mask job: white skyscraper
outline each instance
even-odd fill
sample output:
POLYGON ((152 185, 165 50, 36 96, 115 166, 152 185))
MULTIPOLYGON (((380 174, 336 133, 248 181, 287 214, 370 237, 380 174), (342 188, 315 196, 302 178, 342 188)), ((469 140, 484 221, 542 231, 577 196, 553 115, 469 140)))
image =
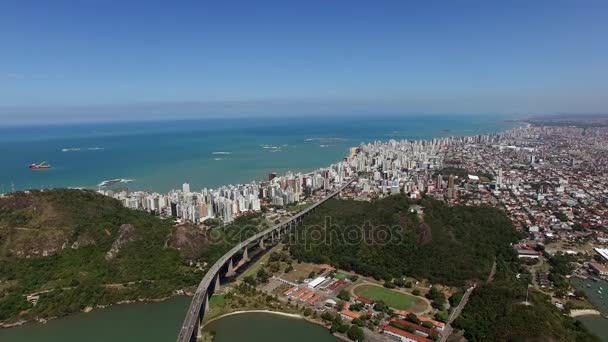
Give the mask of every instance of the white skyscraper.
POLYGON ((183 183, 182 187, 182 191, 185 193, 190 193, 190 184, 188 183, 183 183))

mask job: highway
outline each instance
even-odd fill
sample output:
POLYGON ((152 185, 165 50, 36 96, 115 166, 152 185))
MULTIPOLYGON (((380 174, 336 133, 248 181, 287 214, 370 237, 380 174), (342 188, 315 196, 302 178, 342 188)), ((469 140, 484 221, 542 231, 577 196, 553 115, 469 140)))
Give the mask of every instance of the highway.
POLYGON ((234 247, 213 264, 207 272, 198 286, 188 310, 177 339, 178 342, 183 342, 196 341, 200 321, 204 315, 204 307, 208 299, 208 289, 219 273, 223 266, 229 263, 232 258, 245 248, 271 235, 274 231, 287 228, 293 222, 298 222, 307 214, 328 200, 334 197, 355 181, 357 178, 352 178, 345 183, 341 188, 333 192, 303 211, 293 216, 288 220, 275 225, 243 241, 234 247))

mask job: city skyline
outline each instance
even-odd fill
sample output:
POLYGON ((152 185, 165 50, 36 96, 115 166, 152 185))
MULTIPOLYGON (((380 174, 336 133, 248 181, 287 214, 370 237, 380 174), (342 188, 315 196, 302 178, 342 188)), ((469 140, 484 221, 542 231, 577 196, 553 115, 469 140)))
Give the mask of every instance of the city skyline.
POLYGON ((607 103, 605 99, 608 49, 601 43, 608 26, 604 18, 608 8, 604 2, 591 1, 584 4, 561 1, 531 3, 522 1, 500 4, 483 2, 439 3, 390 1, 383 4, 315 1, 304 4, 290 4, 279 1, 218 3, 184 2, 176 4, 133 1, 128 3, 109 1, 61 1, 30 6, 14 1, 0 5, 0 36, 4 43, 0 75, 0 118, 4 122, 21 123, 131 119, 187 118, 213 116, 290 115, 294 114, 459 113, 505 114, 606 113, 607 103))

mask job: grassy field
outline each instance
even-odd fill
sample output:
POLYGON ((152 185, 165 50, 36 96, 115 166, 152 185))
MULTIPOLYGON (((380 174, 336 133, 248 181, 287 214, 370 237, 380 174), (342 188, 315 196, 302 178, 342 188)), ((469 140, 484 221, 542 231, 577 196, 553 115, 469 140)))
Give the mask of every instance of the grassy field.
POLYGON ((348 275, 340 272, 336 272, 334 276, 334 278, 341 280, 348 278, 348 275))
POLYGON ((209 302, 210 312, 205 315, 205 320, 211 319, 212 318, 217 317, 225 313, 226 305, 226 301, 224 295, 213 295, 209 300, 209 302))
POLYGON ((294 270, 282 276, 283 279, 293 282, 299 282, 307 278, 311 272, 315 272, 317 274, 325 268, 317 264, 306 263, 293 263, 294 270))
POLYGON ((408 294, 388 289, 380 286, 369 284, 364 284, 355 287, 353 291, 355 295, 364 297, 376 301, 382 300, 386 304, 394 309, 418 312, 424 311, 429 305, 421 298, 408 294))

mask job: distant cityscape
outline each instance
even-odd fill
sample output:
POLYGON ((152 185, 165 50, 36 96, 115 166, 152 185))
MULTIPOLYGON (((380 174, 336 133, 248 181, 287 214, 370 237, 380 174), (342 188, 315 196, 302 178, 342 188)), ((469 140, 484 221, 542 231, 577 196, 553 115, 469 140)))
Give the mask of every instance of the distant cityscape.
POLYGON ((193 190, 187 182, 179 189, 163 194, 155 192, 101 189, 100 193, 120 200, 126 207, 154 212, 164 217, 173 217, 185 222, 201 223, 210 218, 219 218, 226 224, 245 213, 261 211, 263 207, 282 208, 314 200, 326 192, 334 189, 346 179, 355 176, 359 178, 350 197, 357 200, 368 200, 402 192, 413 198, 418 198, 425 194, 454 204, 502 206, 507 211, 518 229, 528 229, 535 239, 551 238, 584 228, 600 226, 608 221, 608 192, 607 185, 608 153, 603 146, 608 143, 608 128, 542 127, 529 126, 512 129, 501 133, 461 137, 440 138, 428 140, 374 142, 351 148, 344 160, 309 173, 269 174, 268 179, 247 184, 228 185, 215 189, 193 190))

